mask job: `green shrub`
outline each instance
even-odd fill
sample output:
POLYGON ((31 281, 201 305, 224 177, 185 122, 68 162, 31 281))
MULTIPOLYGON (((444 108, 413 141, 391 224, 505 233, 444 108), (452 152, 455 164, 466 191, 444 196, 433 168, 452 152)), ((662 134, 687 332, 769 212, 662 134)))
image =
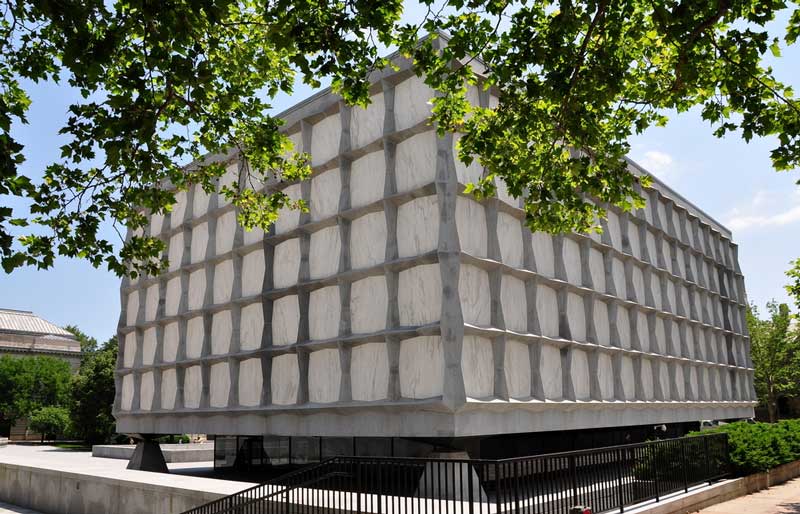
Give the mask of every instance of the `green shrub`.
POLYGON ((33 412, 29 419, 29 425, 31 429, 43 436, 43 439, 57 439, 65 433, 69 427, 69 412, 66 408, 55 406, 45 406, 33 412))
POLYGON ((783 420, 777 423, 754 423, 738 422, 725 425, 710 431, 696 432, 689 435, 697 435, 718 432, 727 433, 732 471, 736 476, 742 476, 767 470, 800 459, 800 420, 783 420))

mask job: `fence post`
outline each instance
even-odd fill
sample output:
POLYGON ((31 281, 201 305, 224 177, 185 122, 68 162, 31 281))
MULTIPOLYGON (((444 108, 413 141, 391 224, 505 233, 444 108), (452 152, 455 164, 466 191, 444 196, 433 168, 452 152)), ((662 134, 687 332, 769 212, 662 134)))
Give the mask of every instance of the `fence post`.
POLYGON ((572 454, 569 458, 569 465, 570 475, 572 490, 572 506, 578 505, 577 477, 576 461, 576 457, 572 454))
POLYGON ((688 493, 687 460, 686 459, 686 449, 685 451, 686 442, 684 439, 680 439, 681 452, 682 466, 682 471, 684 486, 685 493, 688 493))
POLYGON ((620 514, 624 512, 623 478, 622 470, 623 466, 623 450, 619 449, 617 452, 617 469, 618 491, 618 496, 620 514))
POLYGON ((652 470, 655 489, 655 498, 656 502, 660 502, 659 485, 658 473, 659 469, 658 467, 659 465, 656 456, 658 442, 654 442, 656 443, 652 443, 648 446, 650 465, 652 470))
POLYGON ((496 505, 497 509, 496 513, 502 513, 501 506, 501 486, 499 470, 499 462, 495 460, 494 467, 495 475, 496 505))
POLYGON ((706 477, 710 486, 712 484, 711 475, 709 467, 710 465, 710 457, 708 441, 709 436, 707 435, 703 437, 704 441, 704 456, 706 477))

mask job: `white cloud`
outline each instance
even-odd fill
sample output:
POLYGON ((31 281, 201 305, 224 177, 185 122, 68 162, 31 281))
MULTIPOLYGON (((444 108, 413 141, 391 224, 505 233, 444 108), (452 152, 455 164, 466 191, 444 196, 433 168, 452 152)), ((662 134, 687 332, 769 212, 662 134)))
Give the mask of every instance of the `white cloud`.
POLYGON ((747 206, 731 209, 726 224, 731 230, 746 230, 756 228, 780 227, 795 223, 800 221, 800 188, 794 188, 791 193, 781 195, 768 191, 757 191, 747 206), (769 210, 773 212, 764 212, 769 210), (770 209, 771 206, 776 208, 770 209))
POLYGON ((676 174, 676 167, 675 162, 670 154, 656 150, 650 150, 645 152, 635 159, 645 170, 663 180, 670 178, 674 178, 676 174))

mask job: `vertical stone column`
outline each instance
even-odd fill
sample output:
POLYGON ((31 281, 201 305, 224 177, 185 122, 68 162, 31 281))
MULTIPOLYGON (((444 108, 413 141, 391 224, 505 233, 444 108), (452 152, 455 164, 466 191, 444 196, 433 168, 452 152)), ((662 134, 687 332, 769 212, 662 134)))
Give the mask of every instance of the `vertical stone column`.
MULTIPOLYGON (((349 209, 351 204, 350 188, 351 160, 347 156, 351 149, 351 129, 352 109, 340 100, 339 105, 341 128, 339 151, 339 167, 341 187, 338 210, 340 213, 349 209)), ((340 368, 340 381, 339 402, 348 402, 352 400, 351 358, 352 354, 352 346, 339 341, 338 345, 340 368)), ((338 280, 340 299, 340 320, 339 335, 344 338, 352 333, 350 308, 351 300, 351 280, 338 280)), ((339 215, 338 220, 339 229, 341 240, 341 252, 339 260, 339 273, 345 273, 351 269, 350 254, 351 230, 351 221, 339 215)))

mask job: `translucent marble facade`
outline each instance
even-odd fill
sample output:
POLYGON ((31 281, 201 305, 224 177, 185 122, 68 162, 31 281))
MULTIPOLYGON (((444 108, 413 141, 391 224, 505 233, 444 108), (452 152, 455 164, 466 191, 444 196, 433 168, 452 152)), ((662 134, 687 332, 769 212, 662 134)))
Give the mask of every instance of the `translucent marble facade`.
MULTIPOLYGON (((235 209, 216 194, 208 195, 197 187, 179 195, 179 203, 167 217, 154 216, 147 232, 167 242, 170 269, 161 276, 123 282, 116 413, 119 432, 442 437, 648 424, 751 416, 755 398, 745 320, 745 288, 729 232, 661 183, 646 191, 647 208, 628 214, 611 207, 602 235, 530 233, 519 203, 499 189, 499 197, 480 202, 463 193, 464 185, 481 176, 478 165, 464 166, 456 157, 457 134, 438 138, 428 122, 432 92, 406 69, 375 83, 369 108, 349 108, 328 92, 285 113, 287 132, 299 149, 311 153, 314 178, 299 184, 269 184, 309 203, 309 212, 287 211, 268 233, 246 232, 235 222, 235 209)), ((218 157, 228 163, 227 184, 236 180, 240 166, 236 154, 218 157)), ((471 90, 473 100, 487 106, 497 101, 488 93, 471 90)))

